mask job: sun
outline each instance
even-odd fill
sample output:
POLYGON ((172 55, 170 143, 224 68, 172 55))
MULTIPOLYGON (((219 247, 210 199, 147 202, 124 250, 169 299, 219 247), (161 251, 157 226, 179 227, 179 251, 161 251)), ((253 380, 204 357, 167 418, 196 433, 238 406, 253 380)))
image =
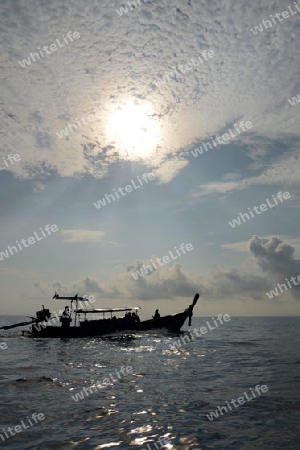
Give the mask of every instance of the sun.
POLYGON ((132 102, 127 103, 110 112, 107 129, 107 136, 110 142, 114 143, 121 157, 131 160, 142 159, 149 157, 155 150, 158 142, 159 134, 159 127, 154 115, 149 106, 136 104, 132 102))

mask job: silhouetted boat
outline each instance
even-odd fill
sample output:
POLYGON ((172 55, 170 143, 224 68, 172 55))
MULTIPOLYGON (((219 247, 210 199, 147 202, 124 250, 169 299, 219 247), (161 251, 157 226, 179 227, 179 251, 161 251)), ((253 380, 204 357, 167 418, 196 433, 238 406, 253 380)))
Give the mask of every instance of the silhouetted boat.
POLYGON ((23 334, 30 337, 43 338, 59 338, 68 337, 72 338, 83 337, 98 336, 118 332, 126 332, 145 331, 155 329, 166 329, 173 332, 178 332, 188 318, 190 327, 193 313, 193 309, 199 299, 199 294, 196 294, 191 305, 183 311, 176 314, 160 317, 158 316, 148 320, 140 321, 138 314, 140 307, 131 307, 109 308, 96 309, 78 308, 78 302, 89 302, 88 299, 76 295, 73 297, 60 297, 55 293, 53 298, 61 300, 70 300, 71 304, 71 311, 70 318, 56 316, 52 317, 50 311, 43 306, 41 310, 36 312, 36 318, 32 317, 30 322, 23 322, 12 325, 5 326, 0 328, 5 330, 20 326, 32 324, 31 330, 23 332, 23 334), (92 314, 103 314, 102 319, 88 319, 87 317, 92 314), (125 317, 117 317, 112 315, 120 312, 125 313, 125 317), (52 325, 53 322, 62 322, 61 326, 52 325), (74 316, 74 325, 70 324, 73 314, 74 316), (105 314, 110 314, 110 318, 105 318, 105 314), (73 302, 75 302, 75 308, 72 310, 73 302))

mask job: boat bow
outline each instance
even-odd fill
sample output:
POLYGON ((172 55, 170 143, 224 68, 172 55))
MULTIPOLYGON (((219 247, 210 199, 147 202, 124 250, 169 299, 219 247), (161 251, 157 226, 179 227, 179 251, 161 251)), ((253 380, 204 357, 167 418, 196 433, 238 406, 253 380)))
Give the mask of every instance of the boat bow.
POLYGON ((197 293, 194 298, 192 304, 189 306, 188 310, 189 314, 188 316, 189 320, 188 325, 191 326, 191 321, 193 314, 193 309, 197 302, 200 296, 198 293, 197 293))

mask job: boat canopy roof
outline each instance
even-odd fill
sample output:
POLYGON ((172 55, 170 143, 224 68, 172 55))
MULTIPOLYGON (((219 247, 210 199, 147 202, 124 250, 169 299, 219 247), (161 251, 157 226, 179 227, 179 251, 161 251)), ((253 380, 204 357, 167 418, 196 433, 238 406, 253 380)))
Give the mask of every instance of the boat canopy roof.
POLYGON ((82 313, 86 314, 87 313, 97 313, 122 312, 136 310, 142 309, 141 308, 137 306, 135 307, 123 307, 111 308, 93 309, 90 310, 86 309, 75 309, 74 312, 79 314, 82 313))

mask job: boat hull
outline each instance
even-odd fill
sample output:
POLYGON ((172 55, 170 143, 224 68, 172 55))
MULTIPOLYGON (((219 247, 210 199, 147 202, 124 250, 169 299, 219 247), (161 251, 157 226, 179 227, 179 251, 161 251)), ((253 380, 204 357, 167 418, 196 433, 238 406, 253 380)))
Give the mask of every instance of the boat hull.
POLYGON ((190 312, 187 310, 177 314, 165 316, 156 319, 152 319, 139 322, 134 322, 124 319, 106 319, 81 322, 79 326, 71 326, 67 328, 56 326, 46 326, 44 329, 39 323, 37 326, 33 325, 30 337, 41 338, 69 338, 101 336, 104 335, 119 332, 134 332, 151 330, 156 329, 166 329, 173 332, 178 332, 181 328, 186 320, 190 316, 190 312))

